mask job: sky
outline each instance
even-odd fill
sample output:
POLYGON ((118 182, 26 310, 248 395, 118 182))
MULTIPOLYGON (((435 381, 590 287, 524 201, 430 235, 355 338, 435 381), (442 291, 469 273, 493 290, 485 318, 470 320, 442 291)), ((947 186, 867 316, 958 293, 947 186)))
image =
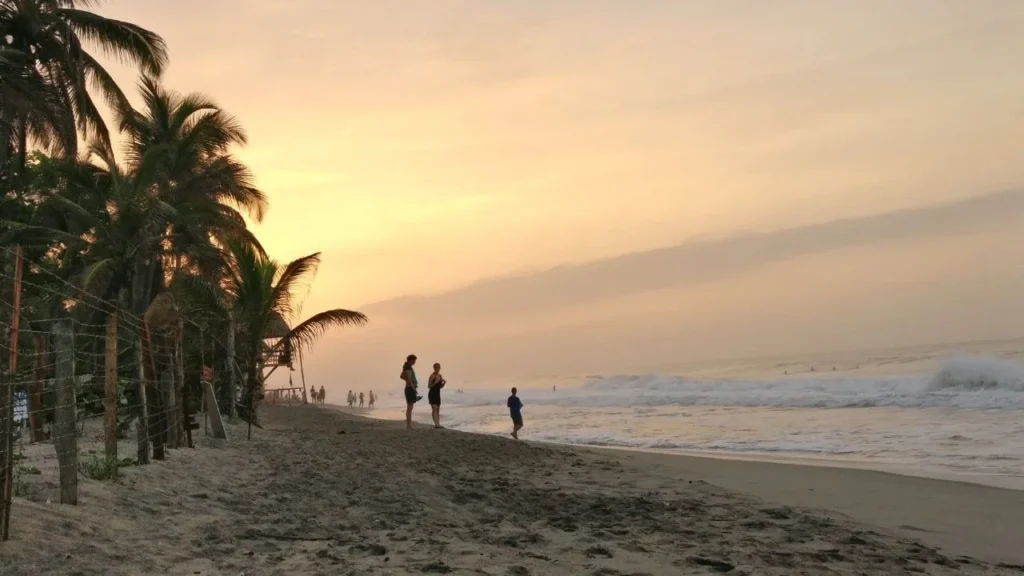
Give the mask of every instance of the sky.
MULTIPOLYGON (((363 2, 344 0, 108 0, 99 11, 152 28, 168 40, 172 60, 164 81, 178 91, 207 93, 245 124, 251 143, 239 152, 271 199, 271 211, 256 231, 271 254, 283 261, 320 250, 324 261, 304 312, 344 306, 370 314, 370 326, 327 337, 306 360, 307 378, 338 389, 396 383, 397 365, 408 352, 443 361, 452 382, 501 375, 641 370, 687 360, 1020 335, 1024 322, 1022 244, 1024 163, 1024 3, 1017 0, 637 0, 452 0, 363 2)), ((118 79, 131 86, 132 75, 120 69, 118 79)))

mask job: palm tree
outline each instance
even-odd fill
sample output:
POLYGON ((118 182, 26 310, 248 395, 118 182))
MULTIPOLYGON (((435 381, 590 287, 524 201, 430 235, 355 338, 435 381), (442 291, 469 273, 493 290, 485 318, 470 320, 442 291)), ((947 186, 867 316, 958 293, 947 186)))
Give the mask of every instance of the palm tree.
MULTIPOLYGON (((320 256, 317 252, 282 265, 244 243, 233 242, 228 245, 231 263, 225 278, 217 285, 194 276, 182 282, 181 289, 193 309, 221 318, 232 317, 237 324, 237 360, 243 376, 242 406, 249 406, 264 382, 264 369, 274 355, 284 350, 299 352, 309 349, 327 330, 338 327, 363 325, 369 320, 363 313, 342 309, 333 309, 317 313, 291 327, 300 314, 304 289, 315 274, 320 262, 320 256), (279 338, 274 344, 267 344, 267 337, 279 338)), ((232 405, 239 396, 233 390, 229 392, 232 405)))
MULTIPOLYGON (((148 74, 160 74, 167 61, 167 48, 161 37, 137 25, 104 17, 82 8, 95 3, 91 0, 0 0, 0 49, 14 51, 21 55, 25 74, 47 84, 69 117, 73 118, 78 130, 105 143, 109 143, 109 133, 97 106, 89 93, 89 87, 96 89, 109 105, 116 107, 124 106, 127 99, 110 74, 84 46, 89 43, 97 47, 109 56, 137 65, 148 74)), ((10 149, 14 150, 18 167, 24 166, 29 138, 45 141, 50 134, 48 130, 39 130, 42 121, 35 116, 48 117, 45 109, 51 103, 42 102, 42 109, 26 110, 22 108, 3 106, 0 110, 6 118, 0 125, 0 159, 5 161, 10 149)), ((73 142, 63 142, 67 156, 74 157, 76 150, 73 142)))
POLYGON ((204 257, 213 257, 212 270, 220 269, 222 251, 218 248, 233 239, 260 246, 255 237, 247 230, 243 213, 260 223, 269 205, 265 194, 254 186, 254 176, 248 168, 232 156, 231 147, 246 145, 247 137, 239 122, 204 95, 195 93, 183 95, 167 90, 153 77, 145 76, 140 83, 140 91, 144 104, 141 111, 124 106, 118 110, 118 121, 125 140, 125 155, 130 163, 137 164, 154 149, 162 149, 157 176, 159 195, 169 204, 183 208, 180 218, 172 223, 167 238, 172 253, 191 256, 192 263, 202 266, 204 257))
MULTIPOLYGON (((31 65, 31 58, 26 54, 13 48, 0 48, 0 132, 8 139, 23 132, 32 134, 37 143, 52 154, 66 157, 77 145, 77 134, 73 115, 63 105, 60 93, 40 74, 38 69, 31 65)), ((0 166, 0 172, 5 176, 18 170, 12 170, 13 166, 0 166)), ((15 144, 6 140, 3 144, 6 162, 12 158, 6 154, 7 147, 15 144)), ((9 189, 14 188, 13 183, 3 182, 9 189)))
MULTIPOLYGON (((149 304, 138 301, 140 293, 147 298, 157 280, 155 263, 163 251, 164 234, 168 223, 177 216, 176 210, 153 193, 161 159, 160 150, 155 149, 130 170, 122 169, 115 160, 109 147, 94 142, 87 162, 62 161, 41 163, 34 192, 40 196, 30 221, 10 230, 6 238, 31 247, 50 247, 46 250, 61 263, 59 274, 80 276, 80 285, 94 298, 104 302, 108 338, 116 356, 118 309, 126 303, 131 309, 149 304)), ((136 393, 140 423, 139 461, 144 462, 149 458, 146 439, 145 380, 137 378, 136 393)), ((136 340, 136 362, 141 366, 142 345, 136 340)), ((85 306, 83 313, 95 316, 95 306, 85 306)), ((111 384, 116 391, 117 379, 115 370, 111 384)), ((154 441, 154 455, 158 457, 158 443, 154 441)))
MULTIPOLYGON (((139 162, 153 150, 162 150, 158 171, 158 195, 176 209, 179 216, 169 223, 165 240, 169 252, 174 255, 170 283, 174 284, 180 273, 198 274, 213 283, 220 278, 228 264, 223 246, 232 241, 245 244, 264 254, 259 242, 247 227, 243 212, 258 222, 262 220, 268 205, 267 197, 254 185, 252 172, 231 154, 232 147, 246 145, 247 137, 239 122, 205 95, 194 93, 183 95, 167 90, 154 77, 144 76, 140 84, 143 106, 140 111, 125 106, 118 110, 119 127, 125 138, 125 154, 130 162, 139 162)), ((233 314, 228 313, 226 329, 227 366, 234 367, 234 341, 237 331, 233 314)), ((238 374, 236 370, 229 368, 229 390, 236 390, 238 374)), ((233 418, 236 414, 235 403, 231 401, 228 412, 233 418)))

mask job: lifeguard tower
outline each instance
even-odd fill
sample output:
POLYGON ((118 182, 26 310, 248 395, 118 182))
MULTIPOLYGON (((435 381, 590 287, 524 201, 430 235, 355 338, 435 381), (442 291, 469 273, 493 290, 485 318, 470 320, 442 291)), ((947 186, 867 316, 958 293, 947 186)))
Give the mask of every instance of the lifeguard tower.
POLYGON ((264 390, 266 401, 272 404, 286 404, 307 403, 304 376, 301 360, 301 354, 294 354, 291 341, 285 338, 291 330, 286 321, 279 315, 275 314, 271 319, 270 324, 263 339, 260 357, 261 381, 265 383, 270 376, 280 367, 286 367, 289 372, 289 386, 264 390), (292 381, 293 363, 297 355, 300 366, 301 387, 294 386, 292 381))

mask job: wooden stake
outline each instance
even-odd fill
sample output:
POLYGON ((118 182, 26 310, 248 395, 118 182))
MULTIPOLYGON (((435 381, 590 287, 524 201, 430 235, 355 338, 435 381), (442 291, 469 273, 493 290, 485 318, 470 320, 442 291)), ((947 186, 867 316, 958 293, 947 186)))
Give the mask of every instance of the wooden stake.
POLYGON ((152 445, 152 456, 154 460, 164 460, 164 443, 165 429, 161 412, 162 408, 161 394, 157 384, 158 374, 152 346, 148 322, 143 321, 142 329, 143 333, 142 344, 143 355, 145 360, 143 370, 145 374, 147 408, 148 412, 148 426, 149 438, 152 445))
POLYGON ((60 320, 55 323, 57 361, 56 366, 56 404, 54 416, 54 445, 56 449, 59 465, 60 491, 60 503, 77 505, 77 473, 78 463, 76 423, 76 408, 74 341, 73 328, 70 320, 60 320))
POLYGON ((300 365, 300 373, 302 385, 304 403, 308 403, 306 392, 306 385, 304 377, 304 370, 303 366, 302 357, 301 347, 299 347, 297 351, 300 365))
POLYGON ((136 387, 136 398, 137 404, 136 408, 137 448, 137 459, 139 464, 149 464, 148 416, 147 409, 146 379, 144 365, 145 365, 141 334, 136 337, 136 359, 138 374, 138 379, 136 387))
POLYGON ((46 375, 47 358, 46 349, 46 338, 41 334, 35 334, 33 338, 35 357, 34 376, 28 392, 28 408, 32 442, 41 442, 45 440, 43 409, 43 397, 46 375))
POLYGON ((118 389, 118 342, 117 338, 118 330, 118 321, 117 308, 113 308, 108 314, 106 322, 105 347, 104 413, 105 454, 107 458, 117 459, 118 455, 117 427, 118 389))
MULTIPOLYGON (((175 370, 176 370, 175 395, 182 408, 180 414, 175 414, 175 424, 173 430, 175 448, 180 445, 183 438, 184 427, 188 413, 184 367, 184 321, 182 320, 179 311, 178 328, 174 348, 175 370)), ((191 447, 191 441, 187 444, 191 447)))
POLYGON ((13 494, 13 465, 14 461, 13 444, 14 394, 16 375, 18 341, 20 317, 20 306, 23 265, 22 249, 19 245, 15 250, 15 270, 13 291, 12 312, 10 327, 9 381, 0 395, 0 468, 0 541, 9 540, 10 516, 13 494))

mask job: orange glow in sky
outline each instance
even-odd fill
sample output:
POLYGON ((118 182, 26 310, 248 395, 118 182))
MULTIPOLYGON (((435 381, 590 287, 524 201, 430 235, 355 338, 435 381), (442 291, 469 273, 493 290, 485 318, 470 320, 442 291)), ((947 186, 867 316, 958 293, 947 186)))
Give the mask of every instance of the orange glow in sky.
MULTIPOLYGON (((251 144, 240 153, 271 198, 271 211, 257 232, 271 253, 282 260, 321 250, 325 260, 306 309, 368 306, 404 295, 441 293, 496 276, 515 275, 701 239, 777 230, 958 200, 1022 185, 1024 158, 1024 1, 907 0, 637 1, 308 0, 110 0, 100 7, 102 13, 139 23, 165 35, 172 53, 166 83, 175 90, 205 92, 244 122, 251 144)), ((899 265, 927 276, 940 255, 923 243, 899 265)), ((578 308, 564 312, 585 325, 588 313, 578 308)), ((741 284, 723 290, 741 299, 741 284)), ((716 314, 713 297, 702 312, 716 314)))

